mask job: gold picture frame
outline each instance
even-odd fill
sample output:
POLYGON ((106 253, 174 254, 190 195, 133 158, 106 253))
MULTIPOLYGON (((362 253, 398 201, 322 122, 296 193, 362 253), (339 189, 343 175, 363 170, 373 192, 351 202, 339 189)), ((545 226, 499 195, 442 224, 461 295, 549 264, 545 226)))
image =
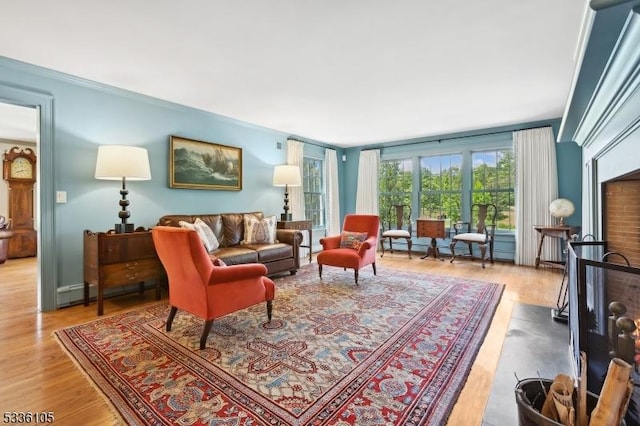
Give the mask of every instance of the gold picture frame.
POLYGON ((177 136, 170 136, 169 187, 174 188, 220 190, 242 190, 242 149, 235 147, 185 138, 177 136))

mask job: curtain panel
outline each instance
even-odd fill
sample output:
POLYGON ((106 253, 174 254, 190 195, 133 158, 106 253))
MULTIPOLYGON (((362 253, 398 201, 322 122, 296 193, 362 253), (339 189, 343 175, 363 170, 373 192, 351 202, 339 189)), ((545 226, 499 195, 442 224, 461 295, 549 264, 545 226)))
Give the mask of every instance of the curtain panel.
POLYGON ((380 160, 380 149, 376 150, 364 150, 360 152, 359 160, 356 203, 356 213, 361 214, 373 214, 378 215, 378 171, 380 160))
POLYGON ((341 229, 340 216, 339 188, 338 177, 338 167, 336 150, 331 149, 325 149, 325 184, 324 184, 326 195, 326 231, 327 235, 335 235, 340 234, 341 229))
MULTIPOLYGON (((553 225, 552 217, 549 211, 549 204, 558 197, 558 184, 556 159, 555 138, 551 127, 544 127, 513 132, 514 150, 516 165, 516 231, 515 264, 531 266, 535 265, 538 243, 538 235, 532 226, 539 225, 553 225)), ((556 239, 546 238, 543 249, 546 258, 553 259, 559 259, 559 246, 556 239)))

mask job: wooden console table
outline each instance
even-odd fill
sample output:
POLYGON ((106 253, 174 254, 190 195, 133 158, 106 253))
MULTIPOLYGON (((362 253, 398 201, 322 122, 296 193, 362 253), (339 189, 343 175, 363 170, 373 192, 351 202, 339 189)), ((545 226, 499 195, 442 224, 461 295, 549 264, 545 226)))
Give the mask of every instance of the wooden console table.
POLYGON ((295 230, 308 231, 308 236, 309 240, 308 245, 300 245, 300 247, 309 248, 309 262, 312 263, 312 246, 313 242, 312 235, 312 220, 298 220, 296 221, 277 221, 277 229, 291 229, 295 230))
POLYGON ((84 305, 89 306, 89 285, 96 285, 98 290, 97 301, 97 315, 103 315, 104 288, 115 287, 138 283, 140 293, 144 292, 144 280, 155 280, 156 300, 161 300, 161 283, 166 277, 165 271, 156 253, 150 231, 140 231, 120 234, 99 232, 95 233, 85 229, 83 238, 84 252, 84 305))
POLYGON ((537 255, 535 261, 535 268, 537 269, 540 264, 555 267, 563 268, 565 262, 562 260, 545 260, 541 259, 543 244, 545 237, 562 239, 566 242, 571 241, 571 236, 580 232, 581 228, 576 226, 551 226, 537 225, 533 228, 539 233, 539 239, 537 255))
POLYGON ((431 255, 436 259, 445 260, 440 255, 436 239, 439 238, 445 238, 445 221, 438 219, 417 219, 417 237, 424 237, 431 238, 431 243, 422 259, 424 259, 431 255))

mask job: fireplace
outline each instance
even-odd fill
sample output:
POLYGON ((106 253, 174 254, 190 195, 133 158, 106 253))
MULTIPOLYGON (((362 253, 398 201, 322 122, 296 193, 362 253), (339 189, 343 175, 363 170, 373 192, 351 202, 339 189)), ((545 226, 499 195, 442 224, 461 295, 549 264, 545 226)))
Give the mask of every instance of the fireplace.
POLYGON ((640 268, 628 265, 626 257, 610 250, 607 241, 569 242, 567 265, 569 281, 569 321, 572 355, 577 376, 580 370, 580 351, 586 353, 587 389, 595 394, 600 393, 610 360, 615 356, 635 365, 633 372, 635 387, 627 416, 627 424, 640 425, 640 388, 640 364, 636 364, 636 348, 635 344, 638 333, 634 326, 634 322, 640 325, 640 268), (630 329, 626 330, 619 325, 625 322, 615 321, 621 317, 627 317, 630 322, 630 329))

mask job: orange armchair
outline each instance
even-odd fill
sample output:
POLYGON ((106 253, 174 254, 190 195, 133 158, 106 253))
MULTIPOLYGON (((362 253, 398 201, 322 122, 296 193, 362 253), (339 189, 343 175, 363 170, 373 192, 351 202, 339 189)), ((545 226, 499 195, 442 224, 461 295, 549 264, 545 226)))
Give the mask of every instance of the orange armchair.
POLYGON ((272 304, 275 294, 275 286, 272 280, 264 276, 268 270, 263 264, 247 264, 227 266, 215 266, 208 254, 198 234, 192 230, 174 227, 158 226, 152 229, 152 236, 156 251, 166 271, 169 285, 169 303, 171 308, 166 325, 166 331, 171 331, 172 323, 178 309, 184 310, 205 320, 204 328, 200 341, 200 349, 204 349, 214 319, 259 303, 266 301, 268 322, 272 319, 272 304))
POLYGON ((317 256, 317 261, 319 269, 319 275, 322 279, 322 271, 323 265, 342 267, 346 270, 347 268, 354 269, 355 284, 358 284, 359 269, 367 265, 372 264, 374 275, 376 275, 376 248, 378 243, 379 221, 379 216, 375 215, 363 215, 351 214, 345 216, 341 235, 330 236, 320 239, 323 249, 317 256), (348 244, 345 233, 359 233, 366 234, 364 241, 357 241, 353 244, 348 244))

